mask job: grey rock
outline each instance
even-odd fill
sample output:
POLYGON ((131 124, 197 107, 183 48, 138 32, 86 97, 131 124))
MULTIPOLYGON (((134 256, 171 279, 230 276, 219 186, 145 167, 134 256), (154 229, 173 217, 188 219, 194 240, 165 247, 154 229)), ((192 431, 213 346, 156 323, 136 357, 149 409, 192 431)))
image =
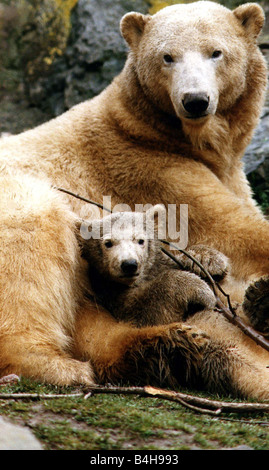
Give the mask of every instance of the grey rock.
MULTIPOLYGON (((251 143, 247 149, 243 158, 245 170, 245 173, 250 176, 251 181, 256 185, 258 184, 261 190, 269 189, 269 87, 268 87, 266 100, 259 124, 255 132, 251 143)), ((269 68, 269 52, 268 48, 269 44, 269 7, 265 1, 263 5, 266 16, 266 20, 262 34, 260 38, 259 42, 267 47, 262 49, 269 68)))
MULTIPOLYGON (((269 158, 269 87, 268 89, 267 97, 263 111, 261 117, 260 122, 255 132, 251 143, 248 147, 243 158, 245 169, 246 174, 249 174, 256 170, 265 160, 269 158)), ((268 64, 269 62, 269 55, 268 57, 268 64)))
POLYGON ((39 79, 36 83, 32 85, 29 91, 31 102, 36 105, 46 106, 56 115, 60 114, 74 105, 85 100, 93 97, 101 92, 123 68, 127 53, 127 47, 120 33, 120 21, 123 15, 130 11, 148 12, 149 5, 146 0, 101 0, 80 0, 72 15, 72 29, 68 46, 64 55, 55 61, 49 77, 39 79))
POLYGON ((255 132, 251 143, 248 147, 243 158, 245 171, 247 175, 253 172, 263 164, 265 160, 269 158, 269 106, 265 107, 258 127, 255 132))
POLYGON ((15 425, 7 421, 0 417, 0 450, 42 450, 42 447, 38 440, 35 438, 28 428, 21 426, 15 425))
MULTIPOLYGON (((254 196, 259 205, 261 205, 267 216, 269 215, 268 209, 269 201, 269 89, 268 87, 267 97, 261 117, 260 122, 254 134, 252 141, 248 147, 243 158, 245 172, 254 192, 254 196)), ((269 66, 269 52, 267 52, 266 57, 269 66)))

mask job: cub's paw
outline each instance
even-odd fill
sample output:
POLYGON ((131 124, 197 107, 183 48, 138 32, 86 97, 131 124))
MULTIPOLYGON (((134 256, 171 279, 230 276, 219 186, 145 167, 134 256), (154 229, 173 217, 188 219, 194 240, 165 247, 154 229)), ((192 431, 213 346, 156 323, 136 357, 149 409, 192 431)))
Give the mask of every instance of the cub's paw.
MULTIPOLYGON (((204 280, 194 273, 190 272, 175 270, 170 270, 162 275, 158 280, 165 286, 170 286, 163 294, 162 299, 164 311, 170 311, 169 321, 186 321, 191 316, 200 311, 214 309, 216 304, 216 299, 212 290, 204 280)), ((166 321, 164 322, 164 315, 161 315, 159 323, 164 323, 168 323, 166 313, 166 321)))
POLYGON ((253 327, 265 335, 269 337, 269 277, 265 277, 260 279, 249 286, 246 291, 243 303, 243 309, 245 313, 248 317, 253 327))
POLYGON ((188 317, 189 317, 200 311, 207 309, 214 309, 216 305, 216 300, 215 296, 213 292, 204 280, 197 276, 192 273, 182 273, 182 275, 188 276, 184 291, 184 296, 187 300, 184 310, 183 320, 186 321, 188 317))
MULTIPOLYGON (((196 245, 189 248, 188 253, 194 257, 208 272, 212 276, 214 280, 218 282, 224 279, 227 274, 229 270, 229 260, 225 255, 218 251, 212 248, 202 245, 196 245)), ((205 273, 201 269, 194 261, 190 260, 190 270, 203 278, 207 277, 205 273)))

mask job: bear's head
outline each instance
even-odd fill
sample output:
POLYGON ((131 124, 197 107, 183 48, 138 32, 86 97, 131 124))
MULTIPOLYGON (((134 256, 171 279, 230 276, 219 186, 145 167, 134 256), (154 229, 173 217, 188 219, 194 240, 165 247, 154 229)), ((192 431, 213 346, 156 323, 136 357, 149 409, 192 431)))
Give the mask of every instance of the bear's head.
POLYGON ((216 113, 224 114, 230 110, 247 88, 248 75, 252 74, 252 87, 257 86, 257 80, 263 80, 265 89, 266 74, 264 60, 257 46, 257 39, 264 22, 264 14, 262 8, 254 3, 245 4, 232 11, 221 5, 208 1, 200 1, 190 4, 179 4, 164 8, 153 16, 132 12, 125 15, 121 22, 121 33, 130 47, 129 61, 134 69, 144 93, 155 105, 167 113, 175 115, 185 122, 200 123, 216 113))
POLYGON ((82 248, 82 256, 88 261, 90 268, 106 278, 118 282, 129 285, 143 277, 144 271, 152 266, 161 249, 160 242, 158 239, 158 224, 162 224, 162 216, 165 212, 164 206, 160 205, 156 205, 143 212, 116 212, 101 219, 94 220, 89 222, 83 222, 80 227, 79 242, 82 248))

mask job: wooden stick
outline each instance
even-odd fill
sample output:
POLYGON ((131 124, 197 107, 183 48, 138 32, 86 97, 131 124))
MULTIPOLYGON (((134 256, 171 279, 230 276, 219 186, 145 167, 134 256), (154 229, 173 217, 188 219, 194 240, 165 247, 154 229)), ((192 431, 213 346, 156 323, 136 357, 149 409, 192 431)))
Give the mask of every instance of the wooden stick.
POLYGON ((219 414, 223 411, 230 412, 251 412, 262 411, 269 412, 269 403, 246 403, 226 402, 207 399, 188 394, 158 388, 150 386, 138 387, 133 387, 96 386, 88 388, 92 394, 100 393, 125 394, 137 394, 141 396, 147 396, 166 399, 172 401, 187 403, 196 407, 203 408, 205 412, 214 410, 214 414, 219 414))
POLYGON ((141 396, 150 396, 160 398, 164 398, 171 401, 175 401, 179 403, 183 406, 192 410, 204 414, 208 414, 217 415, 221 412, 218 410, 214 410, 206 409, 203 407, 197 406, 186 401, 180 396, 173 392, 167 391, 149 386, 141 387, 106 387, 98 386, 90 389, 90 391, 84 397, 85 400, 92 396, 96 393, 129 394, 137 394, 141 396))
POLYGON ((97 385, 88 388, 81 392, 69 394, 47 394, 25 393, 4 393, 0 394, 0 399, 45 399, 82 398, 87 399, 95 394, 112 394, 135 395, 150 397, 161 398, 178 403, 200 413, 205 413, 213 415, 219 415, 223 412, 256 412, 258 411, 269 412, 269 403, 227 402, 207 399, 188 394, 158 388, 150 386, 138 387, 103 386, 102 386, 97 385))
POLYGON ((269 412, 269 403, 246 403, 240 402, 240 403, 211 400, 183 393, 160 389, 155 387, 144 387, 145 393, 151 396, 161 397, 166 398, 180 398, 186 402, 190 404, 194 404, 201 407, 214 408, 219 414, 223 411, 231 412, 232 411, 237 412, 241 412, 264 411, 269 412))
POLYGON ((27 393, 0 393, 0 399, 29 399, 33 400, 38 399, 48 399, 69 398, 77 398, 85 396, 84 395, 81 391, 81 393, 65 394, 47 394, 27 393))
POLYGON ((137 394, 141 396, 148 396, 168 399, 174 401, 182 400, 185 402, 196 406, 218 411, 218 410, 230 412, 233 411, 250 411, 248 412, 257 411, 264 411, 269 412, 269 403, 246 403, 226 402, 207 399, 188 394, 158 388, 150 386, 136 387, 94 386, 86 389, 94 394, 98 393, 125 394, 137 394))

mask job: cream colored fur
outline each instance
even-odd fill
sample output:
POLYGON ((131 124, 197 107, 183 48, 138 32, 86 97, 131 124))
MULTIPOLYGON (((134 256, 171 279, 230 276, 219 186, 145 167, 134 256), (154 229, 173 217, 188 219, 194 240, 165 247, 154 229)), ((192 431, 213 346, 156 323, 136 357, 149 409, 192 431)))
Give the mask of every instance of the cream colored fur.
MULTIPOLYGON (((231 264, 231 278, 225 287, 232 295, 233 300, 242 300, 246 285, 252 280, 269 273, 269 225, 251 198, 251 192, 242 168, 241 158, 258 122, 266 87, 266 66, 255 42, 264 20, 261 8, 254 4, 243 5, 233 12, 215 3, 199 2, 188 5, 178 5, 162 10, 153 17, 132 13, 122 19, 121 30, 131 50, 124 69, 108 88, 95 98, 75 107, 56 119, 18 136, 0 140, 1 171, 0 326, 0 369, 2 374, 13 372, 59 384, 77 382, 90 383, 94 380, 92 364, 97 378, 111 378, 107 370, 113 370, 112 379, 128 376, 128 368, 124 358, 127 350, 140 347, 143 335, 151 342, 162 335, 172 341, 174 330, 181 331, 174 344, 186 337, 191 349, 191 337, 186 326, 157 327, 140 330, 116 323, 108 314, 91 303, 82 310, 85 288, 85 270, 74 235, 75 215, 94 218, 97 209, 57 192, 51 186, 60 186, 100 202, 104 196, 112 196, 112 204, 127 203, 133 208, 137 203, 189 204, 189 245, 201 243, 214 247, 229 257, 231 264), (212 104, 204 118, 196 120, 185 118, 180 102, 189 81, 195 92, 208 92, 212 104), (171 54, 176 65, 168 66, 163 62, 163 54, 171 54), (212 53, 221 49, 223 56, 213 62, 212 53), (197 60, 200 72, 193 70, 197 60)), ((191 321, 210 336, 212 343, 220 341, 224 352, 228 348, 231 354, 233 390, 248 396, 269 399, 269 355, 215 313, 211 312, 191 321), (243 358, 239 368, 236 356, 243 358)), ((215 362, 216 375, 220 372, 215 362)))

